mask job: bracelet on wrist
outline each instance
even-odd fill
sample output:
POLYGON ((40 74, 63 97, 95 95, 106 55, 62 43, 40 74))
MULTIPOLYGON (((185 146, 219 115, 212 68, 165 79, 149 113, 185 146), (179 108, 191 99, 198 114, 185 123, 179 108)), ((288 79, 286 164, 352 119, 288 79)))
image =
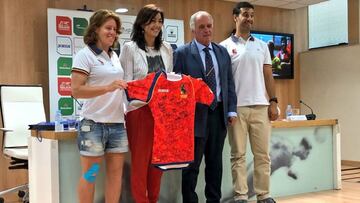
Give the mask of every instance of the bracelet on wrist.
POLYGON ((277 97, 273 97, 269 99, 269 103, 273 102, 278 103, 278 101, 277 97))

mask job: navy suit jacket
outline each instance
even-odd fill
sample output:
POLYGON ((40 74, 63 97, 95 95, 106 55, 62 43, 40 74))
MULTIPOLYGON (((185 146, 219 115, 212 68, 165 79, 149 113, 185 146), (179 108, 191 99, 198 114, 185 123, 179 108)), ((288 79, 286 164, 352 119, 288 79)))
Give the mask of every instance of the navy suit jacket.
MULTIPOLYGON (((225 48, 215 43, 212 43, 213 51, 214 51, 219 68, 222 105, 223 103, 224 124, 226 127, 227 123, 228 112, 236 112, 237 99, 235 91, 234 81, 232 73, 230 56, 225 48)), ((205 82, 205 69, 203 64, 201 60, 201 56, 194 40, 187 44, 176 49, 174 53, 174 71, 177 73, 181 73, 190 76, 194 78, 202 78, 205 82)), ((204 137, 206 132, 206 128, 208 112, 208 106, 199 103, 196 104, 195 121, 195 137, 204 137)))

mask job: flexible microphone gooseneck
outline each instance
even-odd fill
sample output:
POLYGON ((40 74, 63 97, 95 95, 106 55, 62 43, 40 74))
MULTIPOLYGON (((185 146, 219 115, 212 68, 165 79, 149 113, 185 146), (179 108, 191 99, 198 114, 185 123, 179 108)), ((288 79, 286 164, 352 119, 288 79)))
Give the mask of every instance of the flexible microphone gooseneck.
POLYGON ((311 110, 311 114, 307 114, 306 116, 307 120, 315 120, 316 119, 316 115, 313 113, 313 109, 308 105, 301 100, 299 100, 299 102, 307 107, 311 110))

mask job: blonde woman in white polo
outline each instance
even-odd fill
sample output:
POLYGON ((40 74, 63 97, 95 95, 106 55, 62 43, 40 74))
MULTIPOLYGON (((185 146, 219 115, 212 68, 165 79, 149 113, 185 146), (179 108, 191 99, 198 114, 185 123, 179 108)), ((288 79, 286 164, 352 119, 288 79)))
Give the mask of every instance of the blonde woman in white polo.
POLYGON ((76 98, 80 98, 85 99, 81 114, 83 118, 79 127, 78 140, 78 145, 81 157, 82 175, 79 181, 78 190, 79 202, 93 202, 96 177, 99 171, 102 160, 105 159, 106 169, 105 192, 105 203, 118 203, 120 198, 123 166, 125 152, 128 152, 128 142, 124 125, 123 94, 123 90, 128 86, 124 80, 124 72, 122 68, 118 57, 112 49, 117 40, 120 33, 121 23, 119 18, 114 12, 107 10, 99 10, 91 16, 89 25, 84 36, 84 41, 87 46, 78 52, 74 59, 71 79, 72 95, 76 98))

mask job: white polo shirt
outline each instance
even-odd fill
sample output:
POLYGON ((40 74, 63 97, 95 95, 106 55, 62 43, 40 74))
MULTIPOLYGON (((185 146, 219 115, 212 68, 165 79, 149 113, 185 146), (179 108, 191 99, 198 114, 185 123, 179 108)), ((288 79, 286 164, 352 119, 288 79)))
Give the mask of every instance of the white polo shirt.
MULTIPOLYGON (((88 77, 86 85, 91 86, 101 86, 110 84, 115 80, 119 80, 124 78, 124 72, 122 68, 118 57, 114 51, 111 52, 111 57, 104 51, 99 49, 94 45, 90 45, 85 47, 77 53, 74 59, 72 71, 86 74, 88 77)), ((124 123, 123 91, 124 90, 116 90, 93 98, 86 99, 83 104, 81 114, 84 118, 94 120, 95 122, 106 123, 124 123)))
POLYGON ((271 57, 266 43, 254 37, 250 36, 246 42, 243 38, 238 38, 233 35, 228 38, 222 42, 220 44, 226 48, 231 58, 232 64, 232 69, 237 97, 237 106, 265 105, 269 105, 268 99, 263 72, 263 65, 267 64, 271 65, 271 57))

